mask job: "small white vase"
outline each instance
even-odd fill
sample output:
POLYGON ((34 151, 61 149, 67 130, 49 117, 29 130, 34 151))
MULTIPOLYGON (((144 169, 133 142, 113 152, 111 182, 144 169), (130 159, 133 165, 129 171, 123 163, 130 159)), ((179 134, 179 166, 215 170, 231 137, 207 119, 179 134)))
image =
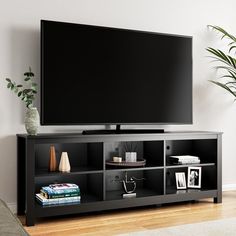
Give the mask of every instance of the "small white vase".
POLYGON ((68 155, 68 153, 66 152, 62 152, 59 166, 59 171, 64 172, 70 172, 71 169, 69 160, 68 155))

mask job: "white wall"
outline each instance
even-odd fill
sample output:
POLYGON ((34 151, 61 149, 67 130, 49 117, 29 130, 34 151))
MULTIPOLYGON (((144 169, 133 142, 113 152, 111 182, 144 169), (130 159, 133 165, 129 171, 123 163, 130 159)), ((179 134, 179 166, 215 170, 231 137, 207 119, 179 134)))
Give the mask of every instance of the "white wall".
MULTIPOLYGON (((39 25, 40 19, 46 19, 117 27, 170 33, 175 34, 191 35, 194 37, 193 50, 194 111, 194 124, 187 126, 169 126, 164 128, 171 130, 210 130, 223 131, 223 184, 236 184, 236 174, 235 170, 236 162, 236 127, 235 123, 236 115, 236 105, 233 101, 233 98, 221 89, 214 86, 206 80, 214 79, 216 74, 211 68, 205 49, 209 45, 219 47, 223 45, 214 33, 207 30, 207 24, 220 25, 236 35, 235 16, 236 2, 232 0, 221 1, 217 0, 201 0, 197 1, 183 0, 173 1, 155 0, 67 0, 20 0, 0 0, 0 99, 0 197, 9 203, 16 203, 16 141, 15 134, 25 132, 23 123, 24 117, 24 105, 6 88, 5 76, 20 82, 22 78, 22 74, 30 65, 39 77, 40 66, 39 47, 39 25)), ((51 132, 60 130, 67 131, 79 130, 85 127, 41 127, 40 132, 51 132)))

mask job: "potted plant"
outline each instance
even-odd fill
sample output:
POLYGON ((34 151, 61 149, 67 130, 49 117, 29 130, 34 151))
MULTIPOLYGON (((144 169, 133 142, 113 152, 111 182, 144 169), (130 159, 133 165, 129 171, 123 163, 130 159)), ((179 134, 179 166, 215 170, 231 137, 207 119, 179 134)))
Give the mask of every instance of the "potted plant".
POLYGON ((33 103, 35 99, 37 92, 37 85, 38 84, 33 81, 34 77, 34 73, 32 71, 30 67, 29 66, 29 71, 25 72, 24 75, 25 76, 24 80, 26 84, 25 85, 19 84, 15 84, 17 83, 8 78, 6 78, 7 83, 7 88, 9 89, 17 95, 25 104, 27 109, 25 119, 25 127, 28 134, 32 135, 36 135, 38 131, 39 123, 39 114, 37 108, 33 106, 33 103))
POLYGON ((222 80, 218 81, 211 80, 209 81, 217 85, 226 90, 235 97, 236 97, 236 58, 231 54, 236 48, 236 37, 232 35, 219 26, 215 26, 209 25, 209 27, 218 32, 222 35, 221 39, 227 39, 229 40, 228 45, 228 53, 225 53, 219 49, 214 49, 216 48, 208 47, 206 50, 213 56, 211 56, 214 60, 214 62, 218 62, 220 64, 214 68, 219 69, 224 72, 220 79, 222 80))

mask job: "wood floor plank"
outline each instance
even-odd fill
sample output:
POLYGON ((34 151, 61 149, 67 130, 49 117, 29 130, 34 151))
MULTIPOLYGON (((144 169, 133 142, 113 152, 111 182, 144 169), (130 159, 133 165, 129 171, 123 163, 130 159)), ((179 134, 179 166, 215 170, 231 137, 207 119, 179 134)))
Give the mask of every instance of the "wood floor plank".
MULTIPOLYGON (((131 232, 151 229, 155 229, 183 224, 194 223, 219 219, 236 217, 236 191, 223 192, 223 204, 214 204, 212 199, 208 199, 192 203, 191 202, 174 204, 163 205, 162 207, 150 207, 130 209, 126 209, 93 214, 80 215, 72 216, 41 219, 37 221, 34 227, 25 227, 29 234, 33 236, 74 236, 78 235, 85 236, 100 235, 107 236, 131 232)), ((20 216, 20 220, 24 223, 25 219, 20 216)))

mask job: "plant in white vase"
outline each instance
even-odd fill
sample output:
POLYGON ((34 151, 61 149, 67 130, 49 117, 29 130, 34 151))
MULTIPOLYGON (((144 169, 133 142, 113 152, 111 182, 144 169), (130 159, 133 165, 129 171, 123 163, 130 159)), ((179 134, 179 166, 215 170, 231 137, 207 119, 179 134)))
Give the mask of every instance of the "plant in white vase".
POLYGON ((7 83, 8 81, 7 88, 9 89, 17 95, 25 104, 27 109, 25 119, 25 127, 28 134, 32 135, 36 135, 38 131, 39 123, 39 114, 37 108, 33 106, 33 103, 35 99, 37 92, 37 85, 38 84, 33 81, 34 77, 34 73, 32 71, 30 67, 29 66, 29 71, 25 72, 24 75, 25 76, 24 80, 26 83, 25 85, 19 84, 15 82, 8 78, 6 78, 7 83))

